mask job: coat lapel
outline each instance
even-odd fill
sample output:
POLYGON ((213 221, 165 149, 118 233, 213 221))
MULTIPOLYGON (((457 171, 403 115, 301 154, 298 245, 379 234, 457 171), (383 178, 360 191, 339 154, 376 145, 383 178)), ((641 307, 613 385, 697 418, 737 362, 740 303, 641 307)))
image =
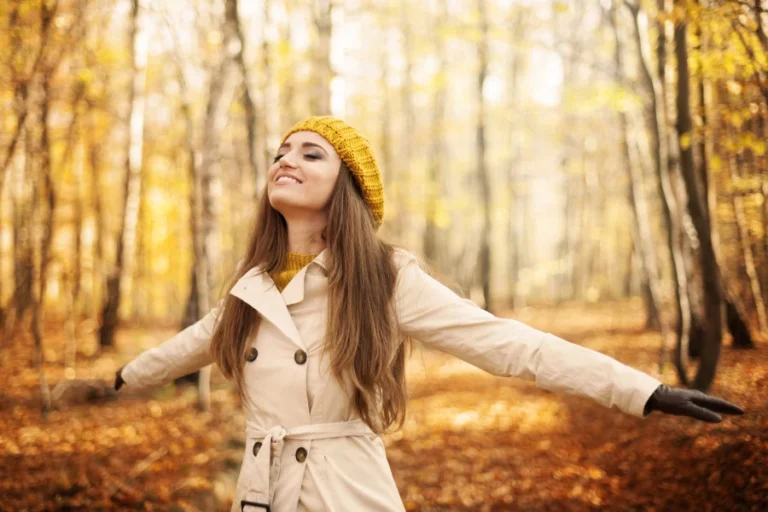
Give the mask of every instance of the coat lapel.
POLYGON ((299 347, 306 348, 287 307, 285 300, 268 273, 262 271, 257 267, 249 271, 235 283, 229 294, 234 295, 253 307, 256 311, 273 324, 299 347))

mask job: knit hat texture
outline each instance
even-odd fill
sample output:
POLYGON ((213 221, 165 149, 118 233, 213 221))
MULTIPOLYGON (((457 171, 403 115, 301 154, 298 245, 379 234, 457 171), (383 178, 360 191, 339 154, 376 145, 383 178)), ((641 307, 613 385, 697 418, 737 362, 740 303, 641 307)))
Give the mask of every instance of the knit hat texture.
POLYGON ((330 116, 313 116, 297 123, 285 134, 281 142, 281 146, 291 134, 300 131, 312 131, 322 136, 332 145, 351 172, 362 190, 365 201, 377 220, 377 226, 382 224, 384 209, 384 201, 383 186, 379 169, 369 141, 356 130, 341 119, 330 116))

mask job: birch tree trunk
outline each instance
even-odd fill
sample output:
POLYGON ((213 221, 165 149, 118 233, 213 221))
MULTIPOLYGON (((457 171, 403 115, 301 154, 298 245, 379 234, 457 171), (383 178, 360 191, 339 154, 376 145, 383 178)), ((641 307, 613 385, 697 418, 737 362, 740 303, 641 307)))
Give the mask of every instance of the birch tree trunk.
MULTIPOLYGON (((667 164, 671 179, 679 165, 677 138, 672 125, 672 120, 674 116, 674 104, 670 105, 670 101, 668 78, 672 76, 668 68, 667 55, 668 43, 673 37, 673 23, 671 22, 672 0, 657 0, 658 16, 658 32, 657 61, 659 82, 661 93, 661 109, 664 128, 663 135, 667 150, 667 164)), ((681 242, 681 246, 683 254, 683 265, 686 270, 686 287, 688 294, 689 321, 688 342, 687 354, 694 359, 699 357, 703 328, 700 286, 696 278, 692 254, 695 250, 689 235, 692 231, 690 217, 686 211, 682 208, 681 228, 683 236, 681 242)), ((683 187, 681 182, 676 182, 677 202, 681 202, 679 191, 683 187)))
MULTIPOLYGON (((182 330, 196 322, 210 309, 210 300, 209 263, 206 259, 202 226, 202 192, 200 168, 202 164, 202 153, 198 147, 191 99, 183 65, 183 59, 179 51, 179 40, 174 32, 174 60, 179 90, 181 116, 184 123, 184 146, 190 183, 189 210, 189 224, 193 247, 193 264, 190 274, 190 287, 181 324, 182 330)), ((204 369, 179 378, 176 382, 183 381, 195 382, 198 387, 198 409, 207 411, 210 401, 210 370, 204 369)), ((221 55, 222 62, 226 62, 221 55)), ((229 17, 231 13, 224 14, 229 17)))
MULTIPOLYGON (((281 131, 287 130, 295 123, 299 121, 297 112, 296 97, 295 91, 296 87, 295 72, 294 73, 295 61, 289 50, 280 58, 280 69, 285 75, 282 81, 282 86, 279 92, 280 114, 281 131)), ((291 21, 295 15, 294 10, 295 1, 290 0, 283 0, 286 16, 286 21, 282 24, 280 32, 280 46, 291 48, 291 43, 293 24, 291 21)))
MULTIPOLYGON (((379 86, 383 96, 380 117, 380 125, 379 137, 381 172, 383 182, 388 184, 384 191, 397 191, 395 180, 396 174, 393 168, 392 147, 393 143, 392 128, 392 101, 389 92, 389 80, 390 76, 388 36, 389 28, 387 24, 382 30, 384 40, 380 46, 379 55, 381 74, 379 80, 379 86)), ((387 230, 398 226, 396 217, 392 222, 385 222, 382 229, 387 230)), ((395 199, 391 193, 390 193, 385 197, 395 199)), ((394 200, 388 204, 395 204, 394 200)), ((394 208, 399 212, 399 207, 394 208)))
POLYGON ((479 13, 480 31, 480 36, 477 42, 478 70, 476 86, 477 110, 476 133, 476 169, 482 208, 482 224, 479 243, 478 265, 479 277, 482 288, 484 301, 484 309, 489 310, 491 302, 490 274, 491 268, 490 240, 491 232, 491 197, 489 173, 486 162, 486 110, 483 90, 488 70, 488 23, 485 0, 477 0, 476 7, 479 13))
POLYGON ((437 219, 439 198, 442 192, 443 182, 442 172, 444 145, 444 128, 447 97, 447 69, 446 52, 444 38, 441 31, 447 22, 447 9, 445 0, 440 0, 439 5, 440 12, 433 27, 435 42, 435 50, 438 61, 438 67, 435 77, 436 84, 433 98, 431 124, 431 133, 429 151, 428 174, 425 193, 425 226, 423 247, 424 255, 431 261, 435 261, 438 254, 438 232, 437 219))
POLYGON ((264 161, 263 172, 256 180, 256 200, 266 182, 266 172, 270 164, 273 150, 270 146, 270 136, 274 127, 273 116, 276 112, 277 98, 274 81, 274 74, 270 57, 270 46, 267 28, 270 24, 271 0, 263 0, 263 21, 261 35, 261 48, 262 68, 261 73, 262 79, 260 88, 262 92, 261 113, 257 121, 259 125, 260 143, 259 151, 262 153, 264 161))
MULTIPOLYGON (((519 86, 524 67, 523 54, 519 50, 518 45, 522 44, 527 20, 523 9, 515 9, 509 21, 511 25, 510 38, 511 51, 507 67, 507 110, 510 121, 509 132, 509 158, 506 175, 507 193, 506 197, 509 210, 506 217, 505 236, 508 253, 507 270, 507 298, 508 307, 514 309, 520 270, 520 248, 518 228, 516 222, 518 207, 518 183, 520 163, 522 155, 521 133, 525 128, 525 122, 521 110, 521 102, 519 98, 519 86)), ((566 234, 561 246, 566 252, 568 249, 568 227, 566 223, 566 234)), ((566 209, 569 201, 566 197, 566 209)), ((560 285, 561 290, 567 288, 560 285)))
POLYGON ((227 31, 233 34, 237 49, 234 53, 234 59, 240 74, 242 86, 242 102, 245 113, 245 119, 247 138, 249 167, 253 175, 254 184, 258 185, 261 175, 266 173, 267 169, 264 150, 258 149, 263 146, 264 130, 264 125, 258 121, 260 116, 258 111, 263 110, 264 103, 257 89, 253 87, 244 53, 246 45, 246 41, 241 28, 237 0, 226 0, 225 11, 225 22, 228 27, 227 31))
MULTIPOLYGON (((633 156, 629 140, 631 136, 626 112, 619 110, 619 122, 621 133, 621 149, 629 176, 628 182, 628 199, 632 213, 632 232, 640 269, 642 285, 647 292, 646 305, 647 318, 646 326, 654 324, 659 326, 664 341, 668 338, 669 326, 660 316, 661 302, 661 293, 660 278, 650 223, 650 211, 645 193, 645 186, 642 168, 633 156)), ((624 70, 623 55, 624 49, 618 26, 616 3, 611 4, 610 17, 615 43, 614 63, 617 83, 622 87, 627 87, 624 70)), ((666 361, 666 344, 662 343, 662 353, 659 361, 666 361)))
POLYGON ((132 5, 129 29, 131 45, 129 53, 131 58, 131 85, 129 91, 129 109, 127 117, 127 131, 128 129, 126 168, 124 187, 123 209, 118 236, 115 265, 107 272, 107 296, 101 313, 100 346, 113 346, 115 333, 118 323, 121 293, 130 294, 132 284, 131 277, 135 248, 140 196, 143 149, 144 114, 146 80, 146 68, 148 53, 148 40, 143 26, 144 10, 141 0, 132 0, 132 5))
MULTIPOLYGON (((663 215, 667 236, 667 243, 672 265, 675 301, 677 312, 676 345, 679 349, 676 354, 676 359, 683 357, 687 358, 691 324, 688 285, 681 243, 681 230, 677 203, 667 165, 668 159, 668 148, 666 144, 664 115, 663 108, 664 100, 661 94, 661 86, 651 71, 650 60, 650 49, 646 14, 639 6, 627 4, 632 16, 635 40, 641 77, 650 99, 648 111, 651 120, 650 129, 651 151, 659 192, 662 199, 663 215)), ((664 366, 668 359, 668 340, 662 340, 660 367, 664 366)), ((688 377, 681 377, 684 383, 688 377)))
POLYGON ((398 163, 391 169, 393 196, 397 203, 397 217, 393 219, 397 238, 404 241, 411 227, 411 200, 413 196, 410 189, 411 166, 413 159, 413 131, 415 127, 415 114, 413 102, 413 82, 412 78, 413 58, 413 33, 408 13, 408 1, 402 0, 400 7, 400 21, 402 33, 402 57, 404 61, 401 90, 400 90, 402 119, 401 133, 398 163))
POLYGON ((331 83, 333 76, 330 58, 332 35, 332 14, 333 4, 331 0, 316 0, 312 5, 313 19, 316 31, 316 39, 314 47, 312 63, 313 71, 311 86, 310 107, 312 115, 331 115, 331 83))
MULTIPOLYGON (((229 54, 227 49, 237 47, 235 27, 225 16, 222 28, 224 37, 221 54, 216 64, 211 68, 208 89, 208 98, 202 126, 202 140, 199 159, 200 165, 190 169, 193 175, 192 210, 192 225, 195 255, 192 282, 193 287, 188 300, 197 302, 198 318, 208 312, 212 306, 210 296, 214 280, 212 271, 214 262, 218 260, 217 230, 221 188, 218 169, 219 154, 218 150, 222 130, 226 121, 227 109, 233 98, 235 72, 237 64, 234 56, 229 54)), ((198 408, 205 411, 210 409, 210 365, 200 370, 198 382, 198 408)))

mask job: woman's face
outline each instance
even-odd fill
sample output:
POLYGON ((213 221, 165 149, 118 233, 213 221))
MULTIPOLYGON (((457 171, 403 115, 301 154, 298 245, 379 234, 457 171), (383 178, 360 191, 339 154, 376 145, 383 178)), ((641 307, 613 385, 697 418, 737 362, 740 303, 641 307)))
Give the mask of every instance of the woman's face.
POLYGON ((340 170, 341 159, 331 144, 317 133, 309 131, 299 131, 290 135, 278 150, 274 162, 268 170, 267 181, 267 189, 270 205, 286 217, 311 213, 325 213, 340 170))

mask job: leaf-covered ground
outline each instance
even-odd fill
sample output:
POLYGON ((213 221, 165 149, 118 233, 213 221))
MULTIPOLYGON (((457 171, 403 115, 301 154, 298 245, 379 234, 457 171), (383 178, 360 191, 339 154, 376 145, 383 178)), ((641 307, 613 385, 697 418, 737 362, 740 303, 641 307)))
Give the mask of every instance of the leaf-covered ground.
MULTIPOLYGON (((711 393, 741 404, 747 414, 712 425, 656 413, 643 421, 597 405, 585 399, 550 394, 518 379, 494 378, 462 362, 439 353, 416 350, 409 366, 410 408, 406 428, 385 438, 391 465, 407 510, 429 511, 577 510, 768 510, 768 345, 761 343, 758 350, 738 353, 724 346, 720 369, 711 393)), ((120 394, 119 399, 91 392, 90 401, 78 403, 74 392, 43 420, 39 412, 39 376, 32 364, 31 340, 22 334, 6 344, 0 363, 0 510, 228 510, 242 451, 243 416, 227 384, 215 371, 211 413, 197 413, 195 389, 170 387, 143 395, 120 394)), ((603 352, 654 375, 660 336, 642 330, 639 303, 586 308, 579 306, 516 312, 514 318, 603 352)), ((114 370, 139 352, 171 335, 174 331, 125 328, 120 332, 116 351, 94 356, 83 324, 75 378, 110 384, 114 370)), ((54 322, 46 331, 46 371, 52 389, 65 378, 64 359, 67 331, 54 322)), ((670 369, 659 377, 667 383, 676 383, 670 369)))

